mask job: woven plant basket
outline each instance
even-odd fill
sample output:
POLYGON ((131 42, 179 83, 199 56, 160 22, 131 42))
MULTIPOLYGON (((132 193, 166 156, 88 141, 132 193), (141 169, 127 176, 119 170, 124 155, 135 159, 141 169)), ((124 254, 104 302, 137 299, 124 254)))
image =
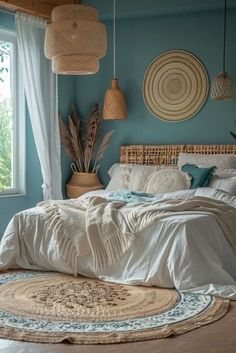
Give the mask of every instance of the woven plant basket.
POLYGON ((69 198, 76 198, 86 193, 86 192, 98 190, 103 188, 103 186, 100 182, 98 177, 96 173, 73 173, 73 174, 70 180, 67 184, 66 186, 67 190, 67 194, 69 198))

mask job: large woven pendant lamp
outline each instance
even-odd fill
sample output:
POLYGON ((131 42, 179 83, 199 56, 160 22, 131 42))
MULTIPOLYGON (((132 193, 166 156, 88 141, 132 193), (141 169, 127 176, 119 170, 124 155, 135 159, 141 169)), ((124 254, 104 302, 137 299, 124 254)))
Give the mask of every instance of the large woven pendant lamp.
POLYGON ((225 70, 225 66, 226 46, 226 28, 227 30, 226 23, 227 7, 226 0, 225 0, 224 11, 224 27, 223 48, 223 71, 213 80, 211 90, 211 98, 215 100, 229 100, 234 98, 234 94, 233 81, 225 70))
POLYGON ((107 45, 105 25, 98 21, 98 12, 93 8, 79 4, 81 1, 74 1, 75 4, 63 5, 55 7, 52 12, 52 23, 47 26, 45 40, 45 54, 48 59, 52 60, 52 69, 56 74, 75 75, 95 74, 99 69, 99 59, 105 55, 107 45))
POLYGON ((124 92, 119 88, 118 81, 116 77, 116 0, 113 0, 113 56, 113 68, 114 72, 112 81, 111 88, 106 91, 104 102, 103 113, 103 118, 106 120, 123 120, 127 118, 127 110, 124 92))

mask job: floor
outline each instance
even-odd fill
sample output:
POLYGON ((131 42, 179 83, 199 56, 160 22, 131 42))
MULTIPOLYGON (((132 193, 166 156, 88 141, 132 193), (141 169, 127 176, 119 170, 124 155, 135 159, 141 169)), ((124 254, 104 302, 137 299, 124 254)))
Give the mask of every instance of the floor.
POLYGON ((12 341, 0 339, 0 353, 147 353, 229 353, 236 353, 236 302, 232 302, 231 308, 226 316, 214 323, 207 325, 183 335, 164 339, 141 342, 122 344, 88 346, 84 345, 58 344, 47 344, 29 343, 16 341, 12 341))

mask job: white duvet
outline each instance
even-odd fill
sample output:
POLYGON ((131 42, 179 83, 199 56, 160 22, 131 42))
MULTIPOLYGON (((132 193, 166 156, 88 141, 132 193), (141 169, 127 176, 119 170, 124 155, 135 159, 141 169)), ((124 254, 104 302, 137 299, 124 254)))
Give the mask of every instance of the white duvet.
MULTIPOLYGON (((76 257, 76 262, 70 256, 70 248, 66 249, 69 255, 65 261, 65 251, 62 256, 61 249, 57 241, 45 224, 45 214, 39 206, 17 214, 12 220, 8 226, 0 244, 0 270, 11 268, 19 268, 58 271, 71 274, 75 272, 86 276, 99 278, 103 280, 121 283, 176 288, 180 291, 185 291, 217 295, 236 300, 236 256, 220 224, 214 216, 206 212, 199 213, 179 214, 169 216, 136 233, 131 247, 127 250, 118 263, 98 270, 94 268, 91 254, 76 257)), ((159 199, 184 199, 194 196, 202 196, 221 201, 235 208, 234 224, 229 229, 232 237, 236 237, 236 197, 225 193, 208 188, 191 190, 159 195, 159 199)), ((99 195, 103 197, 108 196, 108 191, 98 191, 88 195, 99 195)))

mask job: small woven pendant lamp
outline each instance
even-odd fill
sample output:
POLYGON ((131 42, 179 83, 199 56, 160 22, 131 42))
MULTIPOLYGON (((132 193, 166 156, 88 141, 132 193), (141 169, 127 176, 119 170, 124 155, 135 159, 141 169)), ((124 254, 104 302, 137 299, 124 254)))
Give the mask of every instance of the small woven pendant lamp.
POLYGON ((119 88, 118 81, 116 77, 116 0, 114 0, 113 11, 113 66, 114 74, 111 85, 111 88, 106 91, 104 102, 103 113, 103 120, 123 120, 127 118, 127 110, 124 92, 119 88))
POLYGON ((225 0, 224 13, 224 30, 223 51, 223 71, 213 80, 211 90, 211 98, 215 100, 230 100, 234 98, 234 92, 233 81, 225 70, 225 66, 226 46, 226 15, 227 11, 226 4, 226 0, 225 0))
POLYGON ((103 57, 106 53, 107 43, 105 25, 98 21, 98 13, 94 8, 78 4, 81 1, 74 1, 74 4, 64 5, 55 7, 52 12, 52 23, 47 26, 45 38, 45 56, 52 61, 52 71, 58 74, 73 75, 83 75, 96 73, 99 69, 99 59, 103 57))

